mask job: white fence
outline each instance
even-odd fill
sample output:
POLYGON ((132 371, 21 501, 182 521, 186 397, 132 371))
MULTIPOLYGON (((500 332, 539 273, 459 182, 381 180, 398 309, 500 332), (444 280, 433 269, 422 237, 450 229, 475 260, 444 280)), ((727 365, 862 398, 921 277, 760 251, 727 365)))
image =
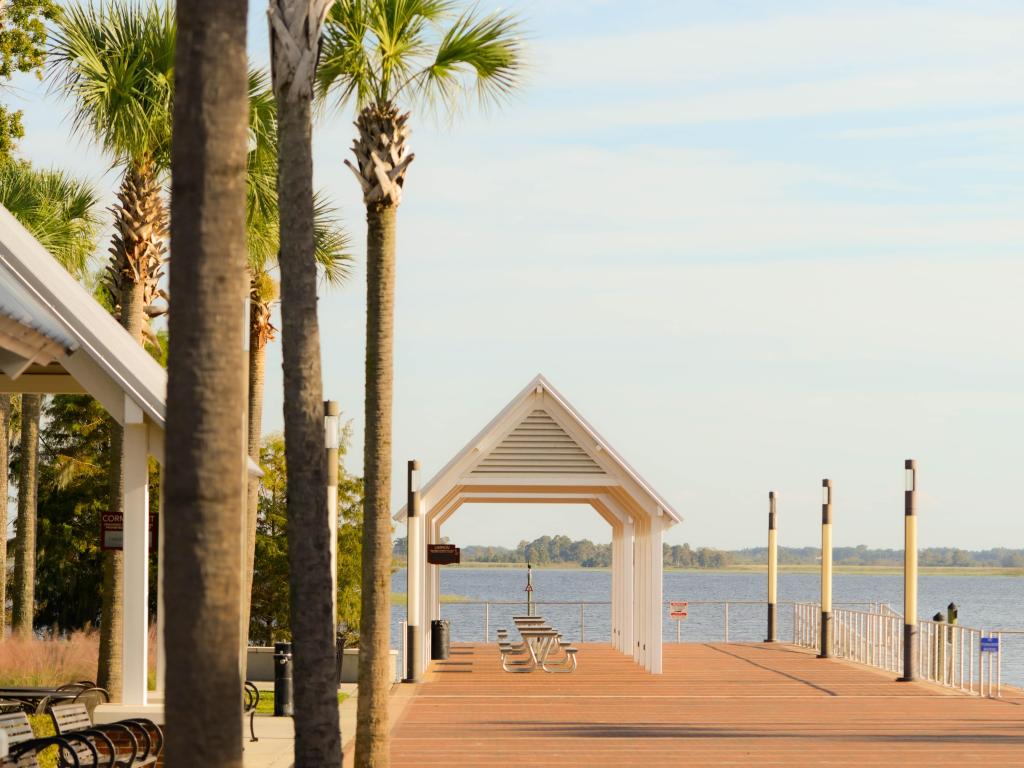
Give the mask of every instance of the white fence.
MULTIPOLYGON (((923 680, 977 695, 996 698, 1001 696, 1002 672, 1003 632, 987 633, 983 630, 943 622, 918 621, 918 641, 919 677, 923 680)), ((904 628, 903 617, 886 605, 881 605, 872 610, 833 609, 831 655, 858 663, 899 674, 903 672, 904 628)), ((820 605, 816 603, 797 603, 793 609, 793 644, 813 649, 820 649, 820 605)))

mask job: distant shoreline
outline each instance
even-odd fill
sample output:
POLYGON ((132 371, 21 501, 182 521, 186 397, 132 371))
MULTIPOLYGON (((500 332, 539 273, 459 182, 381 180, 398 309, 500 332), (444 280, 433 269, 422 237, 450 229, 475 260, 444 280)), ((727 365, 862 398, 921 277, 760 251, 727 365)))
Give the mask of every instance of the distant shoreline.
MULTIPOLYGON (((981 576, 1024 577, 1024 568, 1014 567, 996 567, 976 566, 972 567, 932 566, 923 566, 919 569, 921 576, 981 576)), ((862 565, 835 565, 833 571, 838 574, 857 575, 876 575, 881 576, 902 575, 903 571, 902 566, 862 565)), ((709 573, 766 573, 766 566, 759 564, 734 564, 719 568, 681 568, 664 566, 664 572, 709 573)), ((459 565, 443 566, 447 568, 464 569, 490 569, 525 570, 525 563, 466 562, 459 565)), ((611 571, 608 567, 584 567, 576 563, 552 563, 541 565, 533 565, 534 570, 576 570, 602 572, 611 571)), ((820 567, 815 564, 780 565, 780 573, 820 573, 820 567)), ((406 567, 402 561, 398 567, 406 567)))

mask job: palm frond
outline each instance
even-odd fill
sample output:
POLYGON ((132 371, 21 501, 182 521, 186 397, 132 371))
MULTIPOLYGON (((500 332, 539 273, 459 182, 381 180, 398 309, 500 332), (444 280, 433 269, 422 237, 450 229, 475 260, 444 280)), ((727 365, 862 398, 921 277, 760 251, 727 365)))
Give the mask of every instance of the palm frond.
POLYGON ((81 181, 60 170, 36 170, 27 161, 6 160, 0 164, 0 201, 67 270, 78 278, 83 278, 88 270, 89 261, 95 250, 99 224, 99 197, 91 185, 81 181))
POLYGON ((50 90, 71 100, 73 107, 72 124, 75 132, 93 139, 118 162, 135 163, 149 159, 165 170, 169 163, 176 26, 172 5, 155 2, 119 0, 98 7, 91 4, 60 8, 48 48, 48 78, 50 90))
POLYGON ((461 94, 475 90, 480 105, 484 107, 508 97, 519 85, 523 64, 520 21, 516 17, 495 13, 479 18, 471 11, 463 14, 447 31, 438 45, 434 61, 415 77, 414 86, 425 99, 440 99, 450 111, 455 108, 461 94))
POLYGON ((314 194, 314 221, 315 255, 318 266, 327 285, 335 287, 342 285, 350 276, 354 259, 351 253, 351 240, 341 224, 337 209, 331 203, 322 192, 314 194))

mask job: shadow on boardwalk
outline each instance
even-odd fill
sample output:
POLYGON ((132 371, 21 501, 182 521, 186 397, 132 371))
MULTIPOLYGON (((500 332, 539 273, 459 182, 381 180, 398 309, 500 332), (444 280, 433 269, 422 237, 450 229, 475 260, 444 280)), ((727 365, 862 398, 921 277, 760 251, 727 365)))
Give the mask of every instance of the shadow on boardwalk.
POLYGON ((448 664, 436 664, 409 700, 393 731, 392 766, 584 766, 770 765, 1024 765, 1024 699, 983 700, 924 684, 896 683, 891 675, 836 660, 818 660, 812 653, 783 645, 705 644, 665 645, 664 674, 654 677, 605 644, 581 645, 579 672, 569 675, 511 675, 501 672, 496 645, 461 645, 448 664))

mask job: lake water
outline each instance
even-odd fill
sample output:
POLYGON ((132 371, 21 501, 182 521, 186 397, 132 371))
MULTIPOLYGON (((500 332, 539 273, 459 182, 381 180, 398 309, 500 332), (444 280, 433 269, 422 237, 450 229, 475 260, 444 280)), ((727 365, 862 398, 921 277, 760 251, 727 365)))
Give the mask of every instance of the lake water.
MULTIPOLYGON (((762 573, 706 571, 673 571, 664 573, 664 599, 690 601, 689 615, 681 628, 683 641, 708 642, 724 639, 724 613, 721 605, 696 606, 695 601, 763 601, 756 605, 731 605, 729 611, 729 641, 752 642, 764 640, 765 622, 766 576, 762 573)), ((1024 577, 990 576, 927 576, 919 580, 919 617, 929 618, 952 602, 958 604, 960 625, 986 630, 1009 629, 1024 630, 1024 577)), ((470 568, 460 567, 442 569, 442 593, 478 600, 508 601, 525 599, 525 569, 470 568)), ((534 569, 534 600, 539 601, 610 601, 611 571, 592 569, 534 569)), ((902 612, 902 575, 835 574, 833 586, 836 608, 842 603, 887 603, 902 612)), ((472 604, 446 603, 441 606, 442 617, 451 620, 452 641, 482 641, 484 629, 484 606, 472 604)), ((817 573, 779 574, 779 602, 817 602, 820 579, 817 573)), ((1003 637, 1003 682, 1024 686, 1024 634, 1003 637)), ((584 610, 584 637, 586 641, 610 640, 610 605, 585 605, 584 610)), ((545 606, 542 614, 570 640, 580 639, 580 606, 545 606)), ((497 627, 511 627, 510 617, 523 612, 521 605, 491 605, 489 620, 491 640, 497 627)), ((779 640, 788 641, 792 636, 792 612, 787 606, 779 606, 779 640)), ((392 648, 400 647, 399 623, 407 618, 404 605, 392 609, 392 648)), ((676 622, 668 618, 666 610, 663 631, 665 642, 676 641, 676 622)), ((406 592, 406 573, 403 569, 393 575, 394 591, 406 592)))

